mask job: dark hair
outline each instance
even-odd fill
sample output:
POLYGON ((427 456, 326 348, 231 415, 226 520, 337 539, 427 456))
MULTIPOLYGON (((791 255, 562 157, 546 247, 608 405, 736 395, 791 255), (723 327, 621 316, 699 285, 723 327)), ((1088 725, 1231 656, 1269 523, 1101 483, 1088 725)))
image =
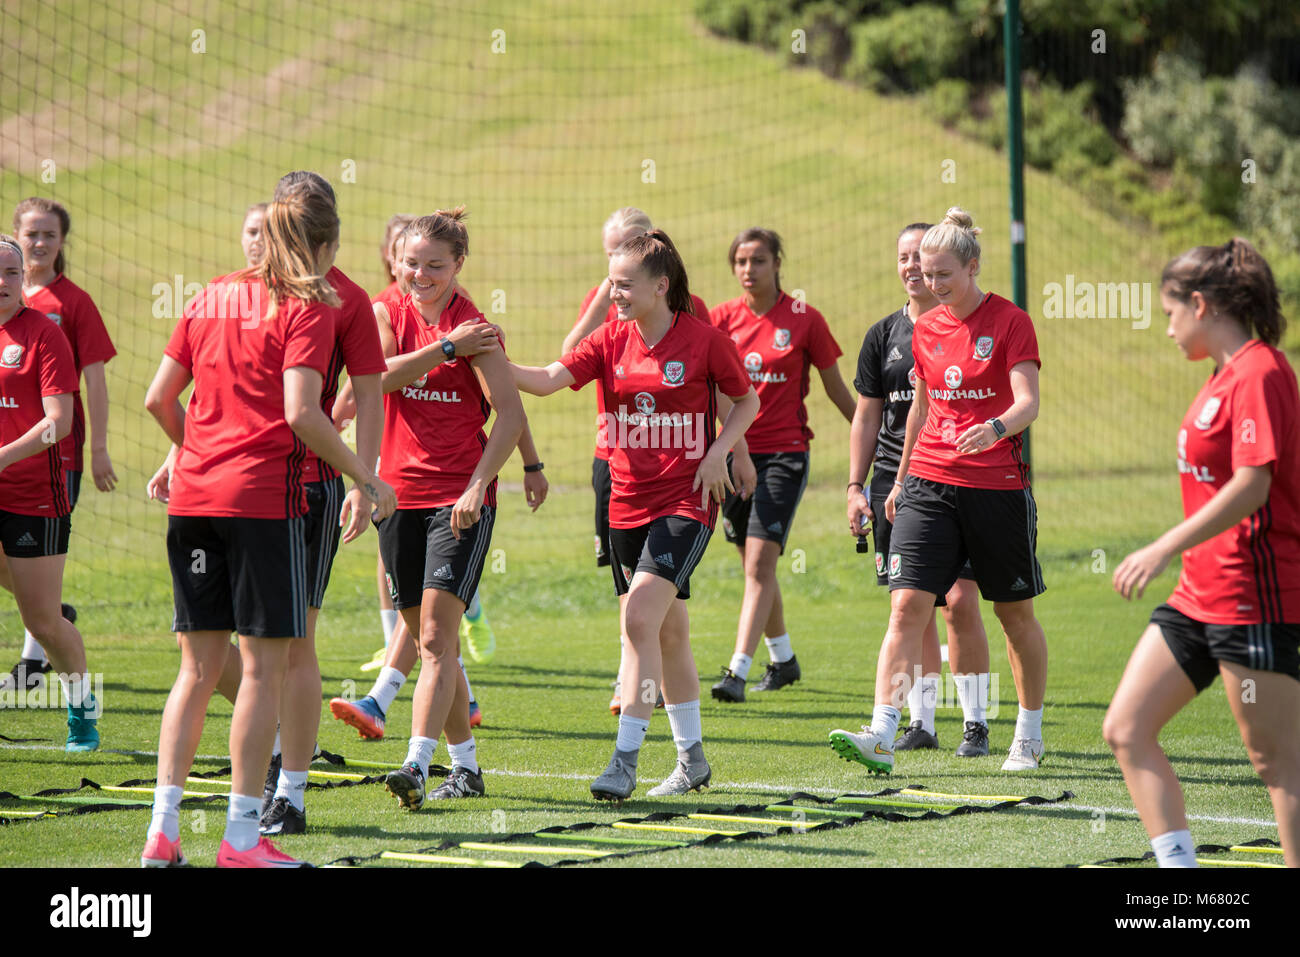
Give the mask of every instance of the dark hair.
POLYGON ((437 210, 433 214, 419 217, 409 224, 404 232, 408 236, 418 236, 428 241, 444 241, 450 246, 453 257, 458 259, 468 255, 468 232, 462 221, 467 217, 466 208, 463 204, 449 210, 437 210))
POLYGON ((330 204, 337 207, 337 200, 331 185, 325 178, 314 172, 301 170, 297 170, 286 174, 278 181, 273 197, 277 201, 284 199, 290 192, 302 189, 320 192, 323 196, 327 197, 330 204))
POLYGON ((630 238, 620 245, 615 254, 628 257, 652 277, 666 276, 669 281, 667 305, 674 312, 693 313, 693 308, 686 270, 679 254, 668 235, 663 230, 655 228, 641 235, 630 238))
MULTIPOLYGON (((761 241, 775 260, 781 260, 783 250, 781 238, 775 231, 757 227, 753 227, 743 231, 732 241, 728 254, 729 263, 734 271, 736 253, 742 244, 761 241)), ((778 268, 775 275, 777 292, 781 292, 781 287, 778 268)))
POLYGON ((933 224, 921 222, 914 222, 904 227, 898 235, 898 239, 900 239, 909 232, 918 231, 925 232, 932 228, 933 224))
POLYGON ((52 213, 58 218, 60 225, 60 235, 61 245, 53 266, 56 275, 63 275, 66 265, 65 252, 62 244, 70 230, 70 217, 66 208, 56 201, 40 197, 30 197, 17 204, 13 219, 13 227, 15 234, 20 234, 20 217, 29 212, 52 213))
POLYGON ((1161 276, 1161 289, 1182 303, 1189 303, 1193 292, 1199 292, 1215 312, 1225 313, 1249 331, 1253 329, 1259 339, 1275 347, 1279 343, 1287 322, 1280 310, 1277 286, 1268 263, 1249 241, 1237 237, 1220 246, 1198 246, 1184 252, 1166 264, 1161 276))

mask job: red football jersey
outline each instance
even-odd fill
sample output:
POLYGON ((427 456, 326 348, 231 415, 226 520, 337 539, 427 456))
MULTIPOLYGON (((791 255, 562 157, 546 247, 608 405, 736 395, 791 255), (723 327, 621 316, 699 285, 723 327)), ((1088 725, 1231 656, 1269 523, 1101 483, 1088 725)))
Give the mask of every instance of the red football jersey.
POLYGON ((1300 395, 1295 374, 1282 352, 1258 340, 1249 340, 1203 385, 1184 418, 1178 436, 1178 464, 1185 517, 1189 517, 1204 507, 1240 467, 1271 465, 1272 478, 1267 504, 1228 530, 1184 552, 1181 578, 1168 603, 1195 621, 1217 624, 1300 623, 1300 395))
POLYGON ((335 342, 334 325, 336 310, 321 303, 290 299, 282 302, 271 320, 258 319, 270 308, 270 295, 259 280, 225 277, 208 285, 187 307, 164 351, 193 374, 194 387, 186 418, 184 442, 175 465, 168 508, 169 514, 253 518, 290 518, 307 512, 302 466, 308 450, 285 421, 283 375, 288 368, 303 366, 327 375, 335 342))
MULTIPOLYGON (((339 296, 341 304, 335 315, 335 342, 328 369, 323 380, 321 406, 326 416, 332 418, 334 402, 337 396, 341 371, 345 368, 350 376, 382 374, 387 367, 370 299, 367 293, 335 266, 325 276, 339 296)), ((303 482, 330 481, 340 474, 308 449, 303 482)))
MULTIPOLYGON (((380 476, 394 487, 401 509, 432 508, 453 505, 463 494, 481 458, 487 439, 484 429, 492 410, 468 358, 457 358, 437 365, 431 372, 402 389, 385 395, 385 423, 380 456, 380 476)), ((409 294, 388 310, 399 356, 439 341, 460 324, 483 321, 483 316, 466 296, 454 292, 435 326, 425 322, 409 294)), ((485 496, 485 505, 496 506, 496 480, 494 476, 485 496)))
POLYGON ((607 411, 605 418, 611 477, 610 527, 636 528, 662 516, 676 515, 694 519, 713 527, 717 506, 711 500, 707 510, 700 508, 701 490, 691 490, 698 464, 716 437, 716 385, 726 396, 741 398, 749 391, 749 379, 730 340, 711 325, 688 314, 678 313, 666 336, 647 350, 635 320, 607 322, 560 360, 575 378, 574 390, 596 379, 607 411))
MULTIPOLYGON (((609 448, 605 430, 606 422, 603 390, 597 390, 597 422, 598 432, 594 458, 609 460, 609 448)), ((704 301, 696 295, 692 295, 693 313, 699 319, 709 322, 709 310, 704 301)), ((578 319, 584 314, 598 290, 599 286, 592 288, 585 297, 578 313, 578 319)), ((612 301, 602 322, 606 323, 617 321, 617 310, 612 301)))
POLYGON ((842 353, 822 315, 814 308, 781 292, 774 306, 761 316, 755 315, 741 296, 716 307, 710 313, 711 322, 732 339, 761 402, 760 412, 745 436, 750 453, 806 452, 814 434, 807 424, 808 417, 804 401, 809 392, 811 368, 825 369, 832 365, 842 353))
MULTIPOLYGON (((79 384, 83 368, 96 362, 108 362, 117 354, 100 314, 91 297, 62 274, 52 282, 27 296, 28 306, 41 312, 62 329, 71 347, 79 384)), ((84 471, 83 455, 87 429, 84 410, 79 390, 73 390, 73 429, 59 446, 64 468, 73 471, 84 471)))
POLYGON ((1034 329, 1030 317, 1008 300, 988 292, 979 306, 965 320, 957 320, 946 306, 941 305, 919 317, 914 327, 912 348, 917 379, 925 379, 930 407, 909 461, 909 473, 936 482, 984 489, 1017 489, 1029 487, 1029 470, 1022 457, 1023 439, 1021 433, 998 441, 982 452, 963 455, 956 453, 956 442, 968 428, 1004 414, 1013 404, 1009 372, 1019 362, 1032 361, 1041 366, 1034 329))
MULTIPOLYGON (((43 397, 74 393, 77 385, 76 365, 68 341, 41 312, 21 306, 17 313, 0 327, 0 447, 19 439, 44 418, 43 397)), ((61 460, 61 443, 0 470, 0 510, 32 516, 64 516, 71 512, 64 466, 61 460)))

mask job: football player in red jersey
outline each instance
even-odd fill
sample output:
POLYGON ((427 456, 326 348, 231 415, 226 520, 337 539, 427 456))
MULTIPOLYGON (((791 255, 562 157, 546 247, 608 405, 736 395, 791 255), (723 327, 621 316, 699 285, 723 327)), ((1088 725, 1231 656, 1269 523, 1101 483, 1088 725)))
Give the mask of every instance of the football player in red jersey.
POLYGON ((422 666, 414 696, 411 740, 403 767, 387 776, 387 786, 403 807, 418 811, 425 799, 425 779, 438 736, 445 731, 453 770, 429 798, 481 797, 485 791, 469 721, 468 688, 458 663, 460 620, 477 589, 496 516, 496 476, 519 440, 525 423, 523 407, 493 327, 457 288, 455 279, 469 250, 463 207, 418 218, 408 228, 402 249, 412 291, 389 310, 379 304, 375 308, 389 365, 381 383, 387 396, 380 473, 394 484, 403 506, 380 526, 381 551, 396 606, 412 635, 418 635, 422 666), (490 436, 482 433, 492 409, 497 410, 490 436))
MULTIPOLYGON (((920 244, 931 223, 913 223, 904 228, 897 239, 897 273, 909 299, 899 310, 873 325, 864 338, 855 379, 858 398, 850 436, 850 481, 847 486, 847 510, 851 536, 865 536, 868 524, 874 540, 877 584, 888 585, 886 567, 892 524, 885 516, 884 503, 895 482, 915 380, 912 346, 913 328, 919 317, 940 304, 925 284, 921 268, 920 244), (871 470, 868 501, 867 471, 871 470)), ((989 676, 988 643, 980 613, 974 574, 968 560, 959 573, 957 582, 939 601, 943 606, 953 676, 965 723, 962 743, 955 752, 958 757, 977 757, 989 754, 987 719, 989 676)), ((935 616, 931 616, 922 639, 922 680, 914 682, 907 698, 911 724, 894 744, 894 751, 938 748, 935 714, 942 662, 935 616)))
POLYGON ((711 535, 719 503, 732 488, 725 457, 756 417, 759 401, 731 342, 720 331, 693 316, 686 271, 668 236, 658 229, 625 241, 609 260, 609 278, 617 321, 603 324, 563 358, 543 368, 511 366, 522 390, 541 396, 596 380, 604 393, 606 437, 611 471, 610 552, 616 594, 628 596, 622 610, 625 657, 618 736, 611 763, 590 786, 594 798, 621 801, 634 791, 638 756, 661 685, 678 757, 676 769, 651 795, 683 794, 708 784, 712 773, 702 749, 698 673, 690 647, 686 599, 690 597, 689 580, 711 535), (716 391, 735 403, 716 439, 716 391))
POLYGON ((760 635, 764 635, 771 661, 754 691, 776 690, 800 679, 801 673, 785 623, 781 594, 775 571, 808 477, 810 430, 805 405, 812 368, 816 368, 827 395, 850 423, 855 405, 835 363, 841 352, 821 312, 782 291, 779 276, 783 245, 778 233, 754 227, 736 236, 727 256, 744 294, 711 310, 710 320, 734 342, 761 403, 758 416, 735 451, 732 467, 739 489, 728 496, 722 508, 726 539, 738 547, 746 581, 733 656, 711 691, 715 700, 744 702, 746 682, 760 635))
POLYGON ((1214 370, 1189 407, 1178 433, 1178 463, 1185 520, 1122 561, 1114 571, 1113 586, 1125 598, 1141 597, 1146 586, 1182 552, 1182 573, 1167 603, 1157 606, 1128 663, 1103 724, 1103 735, 1115 754, 1160 866, 1196 867, 1180 784, 1157 739, 1162 728, 1218 675, 1222 675, 1229 704, 1254 767, 1269 790, 1286 864, 1300 867, 1300 543, 1300 399, 1295 372, 1277 346, 1285 326, 1271 269, 1251 243, 1237 237, 1221 246, 1198 246, 1173 259, 1161 273, 1161 305, 1169 319, 1168 333, 1188 360, 1212 359, 1214 370))
MULTIPOLYGON (((597 438, 592 465, 592 485, 595 496, 595 554, 598 567, 609 566, 609 520, 610 484, 609 451, 605 426, 606 421, 603 392, 597 389, 597 438)), ((564 340, 561 354, 566 354, 604 324, 615 321, 617 311, 610 299, 609 280, 608 275, 586 294, 573 327, 564 340)), ((602 229, 602 247, 608 260, 625 240, 644 234, 654 227, 648 214, 636 207, 623 207, 610 214, 602 229)), ((620 666, 609 708, 610 712, 617 717, 621 708, 621 683, 625 637, 620 634, 620 666)), ((706 322, 709 316, 706 304, 697 296, 691 295, 692 313, 706 322)), ((656 706, 663 707, 663 701, 659 699, 656 706)))
POLYGON ((308 511, 304 464, 309 448, 335 469, 351 476, 382 518, 396 507, 395 493, 345 447, 321 406, 322 384, 332 363, 338 295, 324 278, 338 246, 338 218, 333 204, 316 191, 301 191, 269 204, 265 224, 266 255, 259 265, 211 284, 189 305, 173 333, 145 403, 179 450, 168 487, 168 550, 176 603, 174 623, 182 653, 181 667, 163 713, 153 814, 141 859, 144 867, 184 864, 179 844, 178 806, 201 733, 206 707, 228 654, 230 632, 239 634, 242 674, 230 731, 232 782, 226 833, 217 857, 218 867, 280 867, 300 865, 258 834, 263 785, 269 765, 292 638, 306 637, 309 584, 305 521, 308 511), (188 411, 177 400, 192 380, 195 388, 188 411))
MULTIPOLYGON (((70 344, 43 313, 23 304, 24 254, 14 237, 0 235, 0 549, 4 556, 6 587, 13 592, 24 626, 48 652, 66 697, 68 710, 67 751, 94 751, 100 742, 96 723, 101 707, 91 692, 83 641, 75 626, 59 612, 70 525, 71 501, 58 443, 72 431, 76 368, 70 344)), ((26 692, 25 680, 18 681, 17 692, 26 692)))
MULTIPOLYGON (((96 486, 101 492, 112 491, 118 481, 107 448, 108 395, 104 365, 117 354, 98 309, 90 296, 67 277, 64 245, 70 228, 70 215, 60 203, 40 197, 30 197, 17 204, 12 224, 24 255, 24 297, 28 306, 40 312, 61 329, 71 345, 78 378, 85 378, 86 406, 84 410, 79 389, 74 391, 72 429, 60 448, 72 509, 77 505, 84 466, 84 447, 87 434, 87 417, 91 426, 92 474, 96 486)), ((51 667, 39 644, 28 631, 20 660, 3 683, 17 686, 19 669, 25 669, 27 688, 39 683, 41 674, 51 667)), ((64 616, 76 622, 76 611, 70 605, 62 607, 64 616)))
MULTIPOLYGON (((385 644, 360 670, 379 672, 367 694, 355 700, 338 696, 328 703, 333 716, 357 729, 363 739, 379 740, 384 736, 386 714, 419 659, 419 650, 393 604, 381 554, 377 559, 377 574, 385 644)), ((391 333, 390 314, 410 292, 410 272, 403 255, 405 228, 417 217, 396 213, 388 222, 385 262, 394 277, 393 284, 373 300, 375 321, 380 329, 391 333)), ((495 654, 495 639, 477 589, 462 616, 459 633, 462 645, 477 662, 488 663, 495 654)), ((526 417, 518 447, 524 468, 523 487, 527 504, 534 513, 548 497, 549 485, 526 417)), ((466 671, 462 655, 458 655, 458 664, 464 676, 469 699, 470 727, 481 726, 483 714, 466 671)), ((335 424, 342 429, 352 414, 350 385, 345 383, 335 407, 335 424)), ((456 290, 472 308, 473 301, 457 279, 456 290)), ((458 328, 452 338, 462 334, 458 328)), ((397 344, 389 340, 393 350, 397 344)))
POLYGON ((948 593, 969 559, 982 596, 992 603, 1004 631, 1020 704, 1013 741, 1003 771, 1037 769, 1042 753, 1042 711, 1047 669, 1046 639, 1033 611, 1033 598, 1046 590, 1036 556, 1037 517, 1020 433, 1037 417, 1039 356, 1031 318, 1011 302, 976 287, 981 254, 970 214, 953 206, 940 224, 925 232, 920 248, 922 274, 940 305, 917 319, 912 346, 916 386, 898 469, 898 478, 885 503, 885 517, 894 523, 886 566, 891 592, 891 618, 878 658, 872 721, 860 734, 835 729, 829 741, 838 754, 882 774, 893 771, 893 744, 902 707, 922 661, 922 639, 937 597, 948 593))

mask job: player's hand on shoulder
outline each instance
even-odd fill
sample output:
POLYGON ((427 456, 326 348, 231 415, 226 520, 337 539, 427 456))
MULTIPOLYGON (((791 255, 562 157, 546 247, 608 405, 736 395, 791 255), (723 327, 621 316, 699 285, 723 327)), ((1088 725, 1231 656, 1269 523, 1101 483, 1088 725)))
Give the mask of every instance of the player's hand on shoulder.
POLYGON ((485 321, 470 323, 463 323, 451 331, 447 336, 454 346, 457 357, 472 356, 496 350, 500 347, 497 327, 485 321))

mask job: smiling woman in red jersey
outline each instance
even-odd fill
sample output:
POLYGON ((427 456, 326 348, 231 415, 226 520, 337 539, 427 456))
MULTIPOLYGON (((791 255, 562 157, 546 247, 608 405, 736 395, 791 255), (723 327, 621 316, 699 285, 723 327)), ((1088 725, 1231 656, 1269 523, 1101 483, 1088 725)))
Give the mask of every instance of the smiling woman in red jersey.
POLYGON ((701 744, 698 672, 691 652, 686 604, 690 576, 705 551, 724 492, 732 489, 725 455, 754 420, 759 403, 732 343, 720 331, 692 316, 686 269, 667 235, 657 229, 625 241, 609 260, 609 278, 617 321, 604 324, 560 360, 544 368, 511 366, 521 390, 547 396, 566 386, 576 389, 595 379, 604 395, 606 434, 611 474, 610 529, 611 566, 617 595, 628 595, 621 611, 626 642, 618 737, 609 767, 590 785, 595 799, 622 801, 635 790, 637 758, 661 687, 678 754, 677 768, 651 795, 683 794, 707 784, 712 774, 701 744), (715 440, 717 390, 735 403, 715 440))
MULTIPOLYGON (((8 586, 13 592, 24 626, 49 656, 67 698, 68 716, 67 751, 87 751, 97 749, 99 704, 90 691, 84 645, 77 629, 60 612, 62 584, 70 529, 71 504, 58 444, 72 428, 72 396, 77 384, 74 359, 66 339, 44 314, 22 303, 23 253, 13 237, 0 235, 0 543, 7 566, 8 586)), ((26 691, 25 679, 17 687, 19 694, 26 691)))
POLYGON ((1033 598, 1046 590, 1036 556, 1037 516, 1019 435, 1037 417, 1039 360, 1035 333, 1029 316, 1006 299, 977 288, 980 248, 970 214, 954 206, 940 224, 927 230, 920 245, 921 271, 939 305, 918 318, 911 340, 916 384, 897 473, 899 477, 885 502, 885 517, 894 523, 886 566, 891 593, 891 618, 878 658, 872 719, 860 735, 838 729, 830 733, 830 745, 845 759, 858 761, 879 774, 893 770, 893 747, 901 710, 922 660, 922 639, 938 596, 948 594, 968 559, 983 598, 991 602, 1004 631, 1020 704, 1014 738, 1003 771, 1037 769, 1042 752, 1042 711, 1047 669, 1046 639, 1033 611, 1033 598))
MULTIPOLYGON (((885 501, 898 478, 898 467, 915 386, 915 370, 912 352, 913 327, 920 317, 940 304, 925 284, 921 266, 921 241, 932 224, 914 223, 905 227, 897 238, 897 274, 909 299, 900 309, 873 325, 864 336, 854 384, 859 394, 850 434, 850 470, 846 493, 850 535, 863 536, 869 530, 874 540, 877 585, 888 585, 886 565, 893 523, 885 517, 885 501)), ((943 605, 952 673, 965 722, 962 743, 955 752, 958 757, 980 757, 989 754, 987 719, 989 672, 988 646, 969 560, 958 573, 958 580, 939 602, 943 605)), ((924 631, 922 654, 922 681, 914 682, 907 699, 911 723, 894 744, 894 751, 939 748, 935 718, 942 664, 938 631, 933 614, 924 631)))
POLYGON ((324 279, 338 246, 338 217, 331 202, 305 191, 269 204, 265 225, 266 254, 259 266, 210 284, 187 308, 171 337, 145 403, 179 450, 169 486, 167 545, 175 595, 175 625, 182 654, 181 668, 163 713, 153 815, 141 859, 144 866, 171 866, 185 862, 179 846, 178 806, 203 726, 204 713, 228 653, 230 632, 238 633, 242 671, 230 732, 232 783, 226 832, 217 857, 218 867, 279 867, 300 865, 257 833, 290 645, 285 639, 306 636, 309 591, 305 524, 308 508, 303 469, 309 449, 357 483, 382 516, 396 507, 394 493, 345 447, 321 407, 322 383, 332 363, 338 295, 324 279), (188 412, 178 398, 192 381, 195 387, 188 412))
POLYGON ((426 798, 425 779, 439 735, 445 731, 453 770, 429 799, 484 796, 485 790, 470 724, 468 687, 458 663, 460 621, 477 590, 495 519, 497 475, 520 438, 525 422, 522 403, 493 328, 457 288, 456 280, 469 249, 463 207, 422 217, 409 224, 403 243, 403 260, 411 292, 389 309, 380 304, 374 308, 389 365, 382 382, 386 398, 380 473, 395 486, 402 506, 379 526, 381 552, 394 603, 411 634, 417 636, 422 667, 413 699, 412 730, 406 762, 386 778, 387 787, 405 809, 420 810, 426 798), (494 409, 497 415, 489 436, 482 431, 494 409))
POLYGON ((734 342, 761 403, 758 416, 734 454, 733 469, 738 489, 727 497, 722 509, 726 540, 737 546, 745 575, 745 587, 733 656, 711 691, 715 700, 744 702, 746 681, 760 636, 764 634, 771 661, 754 691, 776 690, 799 680, 801 673, 786 627, 776 570, 807 480, 811 431, 805 406, 812 368, 816 368, 828 396, 849 422, 855 405, 835 362, 842 353, 820 312, 783 292, 779 279, 782 251, 781 238, 772 230, 752 228, 740 233, 731 244, 728 260, 744 294, 711 310, 711 321, 734 342))
POLYGON ((1168 602, 1156 608, 1129 661, 1102 726, 1161 866, 1196 866, 1180 784, 1157 739, 1161 729, 1219 674, 1250 759, 1269 790, 1287 866, 1300 867, 1300 572, 1300 399, 1295 372, 1277 346, 1285 326, 1270 266, 1247 240, 1236 238, 1223 245, 1194 247, 1168 263, 1161 277, 1161 304, 1169 319, 1168 334, 1189 361, 1213 360, 1214 369, 1185 414, 1176 441, 1185 520, 1120 563, 1113 576, 1114 588, 1127 599, 1137 596, 1182 552, 1182 573, 1168 602))
MULTIPOLYGON (((609 541, 610 459, 603 391, 596 390, 597 438, 592 465, 592 487, 595 494, 595 554, 597 567, 610 565, 609 541)), ((607 273, 600 283, 586 294, 573 327, 562 343, 562 354, 567 354, 603 325, 616 320, 617 311, 610 299, 610 285, 607 273)), ((608 260, 625 241, 644 234, 653 228, 651 218, 642 210, 635 207, 623 207, 610 214, 602 229, 602 247, 608 260)), ((625 637, 620 635, 620 667, 609 709, 613 715, 619 714, 621 707, 621 679, 623 670, 625 637)), ((691 313, 702 320, 708 321, 708 306, 697 296, 691 295, 691 313)))

